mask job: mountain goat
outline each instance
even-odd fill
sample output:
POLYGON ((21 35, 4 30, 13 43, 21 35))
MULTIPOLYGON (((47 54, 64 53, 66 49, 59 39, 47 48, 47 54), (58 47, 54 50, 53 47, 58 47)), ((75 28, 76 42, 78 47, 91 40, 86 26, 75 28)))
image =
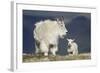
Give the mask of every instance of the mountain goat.
POLYGON ((44 54, 44 56, 48 56, 49 51, 50 52, 55 56, 57 51, 58 51, 58 39, 61 38, 65 38, 63 37, 67 34, 65 33, 68 32, 65 26, 64 21, 61 17, 60 19, 54 20, 56 21, 52 20, 48 20, 50 19, 42 21, 36 23, 35 26, 34 33, 33 31, 34 35, 35 43, 36 53, 40 53, 39 52, 44 54))
POLYGON ((76 42, 74 42, 74 39, 67 39, 68 41, 68 49, 67 50, 69 55, 77 55, 78 53, 78 46, 76 42))

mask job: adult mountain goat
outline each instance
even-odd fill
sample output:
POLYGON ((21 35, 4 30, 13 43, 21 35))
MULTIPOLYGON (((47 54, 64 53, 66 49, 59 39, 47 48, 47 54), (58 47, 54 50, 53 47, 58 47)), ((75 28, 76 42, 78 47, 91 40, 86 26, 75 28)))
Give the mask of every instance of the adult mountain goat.
POLYGON ((63 37, 67 34, 65 33, 68 32, 65 26, 63 18, 59 18, 58 20, 58 17, 55 21, 51 20, 46 20, 38 22, 35 24, 34 34, 35 44, 36 49, 36 53, 42 53, 45 55, 43 56, 48 56, 49 51, 50 52, 55 56, 57 51, 58 51, 58 42, 59 38, 65 38, 63 37))

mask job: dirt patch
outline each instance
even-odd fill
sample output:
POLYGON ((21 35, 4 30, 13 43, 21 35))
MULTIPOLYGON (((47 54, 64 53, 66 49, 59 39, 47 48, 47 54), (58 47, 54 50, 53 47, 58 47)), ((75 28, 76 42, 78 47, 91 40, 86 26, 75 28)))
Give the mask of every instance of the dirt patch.
POLYGON ((89 53, 84 53, 80 54, 76 56, 67 56, 69 55, 61 56, 60 55, 54 56, 50 55, 45 57, 46 56, 40 55, 23 55, 23 62, 27 63, 30 62, 40 62, 53 61, 61 61, 74 60, 82 60, 91 59, 91 54, 89 53))

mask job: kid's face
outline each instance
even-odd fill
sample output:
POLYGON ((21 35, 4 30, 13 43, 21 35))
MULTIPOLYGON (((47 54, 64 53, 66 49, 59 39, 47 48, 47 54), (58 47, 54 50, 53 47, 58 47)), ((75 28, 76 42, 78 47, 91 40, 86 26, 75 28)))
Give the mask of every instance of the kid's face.
POLYGON ((75 41, 72 39, 67 39, 69 44, 70 44, 75 41))

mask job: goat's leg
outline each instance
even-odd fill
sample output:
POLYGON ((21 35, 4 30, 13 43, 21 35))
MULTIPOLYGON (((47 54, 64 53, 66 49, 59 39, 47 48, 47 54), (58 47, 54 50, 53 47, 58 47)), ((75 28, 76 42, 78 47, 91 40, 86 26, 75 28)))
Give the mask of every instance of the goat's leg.
POLYGON ((56 56, 56 52, 58 51, 58 47, 56 46, 51 48, 50 49, 51 53, 55 56, 56 56))
POLYGON ((42 51, 44 54, 44 56, 48 56, 49 49, 48 48, 44 41, 41 41, 40 46, 41 53, 42 51))

